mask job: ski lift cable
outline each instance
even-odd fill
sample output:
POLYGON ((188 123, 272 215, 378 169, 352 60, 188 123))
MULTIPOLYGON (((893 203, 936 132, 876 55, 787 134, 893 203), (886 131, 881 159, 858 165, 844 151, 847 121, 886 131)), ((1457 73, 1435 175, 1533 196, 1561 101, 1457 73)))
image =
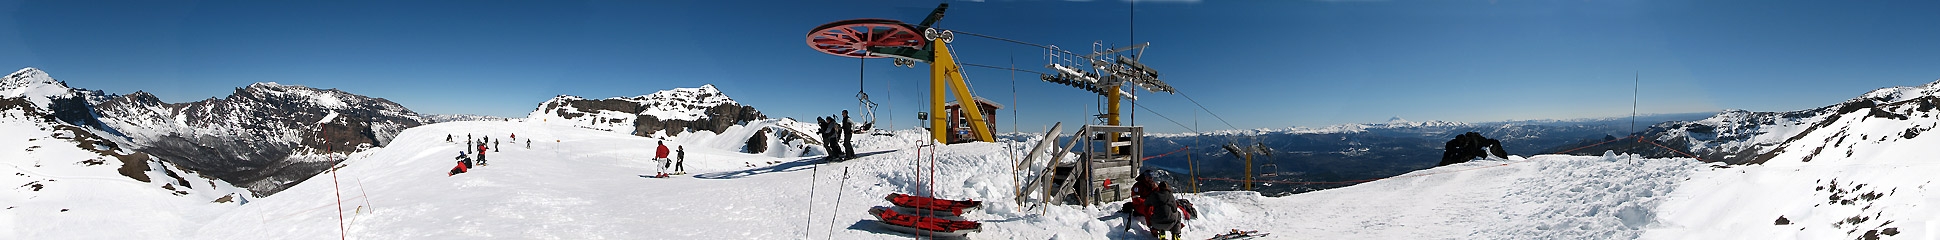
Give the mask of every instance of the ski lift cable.
POLYGON ((1175 92, 1185 98, 1190 102, 1197 106, 1207 113, 1213 116, 1221 122, 1236 131, 1241 130, 1233 125, 1222 117, 1215 113, 1214 113, 1208 108, 1199 103, 1194 99, 1184 92, 1175 90, 1175 92))
POLYGON ((957 33, 962 33, 967 35, 986 38, 996 40, 1014 43, 1024 45, 1036 47, 1058 52, 1075 55, 1080 55, 1075 53, 1063 50, 1050 45, 1045 45, 1026 42, 1015 40, 992 36, 968 32, 953 29, 950 31, 957 33))
POLYGON ((1146 109, 1150 113, 1157 115, 1163 119, 1167 120, 1167 121, 1193 132, 1196 134, 1203 134, 1198 129, 1194 129, 1178 122, 1164 115, 1150 109, 1133 101, 1132 105, 1142 109, 1146 109))
POLYGON ((1042 75, 1055 75, 1053 74, 1023 69, 1019 69, 1012 67, 1002 67, 971 63, 964 63, 960 62, 961 65, 988 68, 1002 70, 1007 70, 1017 72, 1023 72, 1034 73, 1042 75))

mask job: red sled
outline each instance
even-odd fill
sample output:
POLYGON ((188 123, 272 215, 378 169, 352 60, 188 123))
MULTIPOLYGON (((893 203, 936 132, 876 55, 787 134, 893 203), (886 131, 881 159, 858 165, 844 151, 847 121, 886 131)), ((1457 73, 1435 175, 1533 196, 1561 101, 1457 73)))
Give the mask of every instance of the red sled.
POLYGON ((877 207, 870 210, 871 215, 875 216, 889 229, 912 234, 922 237, 963 237, 969 234, 981 231, 981 224, 975 221, 959 220, 953 220, 934 217, 912 215, 901 213, 889 208, 877 207))
POLYGON ((916 196, 897 193, 892 193, 885 198, 896 206, 929 211, 945 215, 962 215, 963 211, 970 210, 979 209, 981 205, 981 201, 967 200, 950 200, 916 196))

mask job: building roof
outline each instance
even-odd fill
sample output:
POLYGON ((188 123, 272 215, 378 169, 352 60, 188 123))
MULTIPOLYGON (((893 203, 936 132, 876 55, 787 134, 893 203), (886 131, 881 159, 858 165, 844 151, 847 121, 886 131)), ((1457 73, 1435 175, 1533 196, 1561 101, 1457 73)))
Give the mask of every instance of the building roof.
MULTIPOLYGON (((1005 107, 1004 105, 1000 104, 988 99, 980 97, 973 97, 978 103, 994 107, 994 109, 1000 109, 1005 107)), ((945 106, 954 106, 959 104, 958 101, 949 101, 951 102, 946 102, 945 106)))

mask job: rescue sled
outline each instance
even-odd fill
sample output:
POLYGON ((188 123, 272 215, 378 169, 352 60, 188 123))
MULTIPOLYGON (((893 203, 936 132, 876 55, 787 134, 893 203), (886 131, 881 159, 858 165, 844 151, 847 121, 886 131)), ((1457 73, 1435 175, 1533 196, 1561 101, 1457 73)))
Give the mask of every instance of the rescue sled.
POLYGON ((968 210, 980 209, 982 202, 973 200, 950 200, 916 196, 898 193, 892 193, 885 198, 896 206, 917 210, 931 211, 936 215, 942 215, 957 216, 968 210))
POLYGON ((884 227, 895 231, 907 233, 923 237, 963 237, 969 234, 981 231, 981 224, 975 221, 961 220, 953 220, 935 217, 914 215, 902 213, 890 208, 878 207, 870 209, 870 214, 877 217, 884 227))

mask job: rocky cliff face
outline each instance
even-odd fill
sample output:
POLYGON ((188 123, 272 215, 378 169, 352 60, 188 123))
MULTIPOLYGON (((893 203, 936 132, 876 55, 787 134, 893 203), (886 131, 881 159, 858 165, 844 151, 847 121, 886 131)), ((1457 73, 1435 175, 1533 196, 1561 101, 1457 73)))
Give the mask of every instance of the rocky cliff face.
POLYGON ((231 96, 186 103, 164 103, 150 93, 138 92, 105 100, 97 106, 102 122, 124 134, 138 149, 168 161, 201 171, 247 188, 259 195, 269 195, 307 179, 340 161, 342 155, 368 148, 382 146, 404 129, 421 125, 424 120, 416 113, 388 100, 351 94, 335 89, 322 89, 272 83, 256 83, 236 90, 231 96))
POLYGON ((594 129, 632 134, 638 136, 670 137, 684 132, 705 131, 720 133, 730 126, 746 124, 752 120, 767 119, 758 110, 735 102, 712 85, 704 85, 697 88, 678 88, 656 92, 652 94, 632 97, 618 97, 602 99, 587 99, 575 96, 562 95, 540 104, 537 109, 528 116, 528 121, 565 124, 594 129))

